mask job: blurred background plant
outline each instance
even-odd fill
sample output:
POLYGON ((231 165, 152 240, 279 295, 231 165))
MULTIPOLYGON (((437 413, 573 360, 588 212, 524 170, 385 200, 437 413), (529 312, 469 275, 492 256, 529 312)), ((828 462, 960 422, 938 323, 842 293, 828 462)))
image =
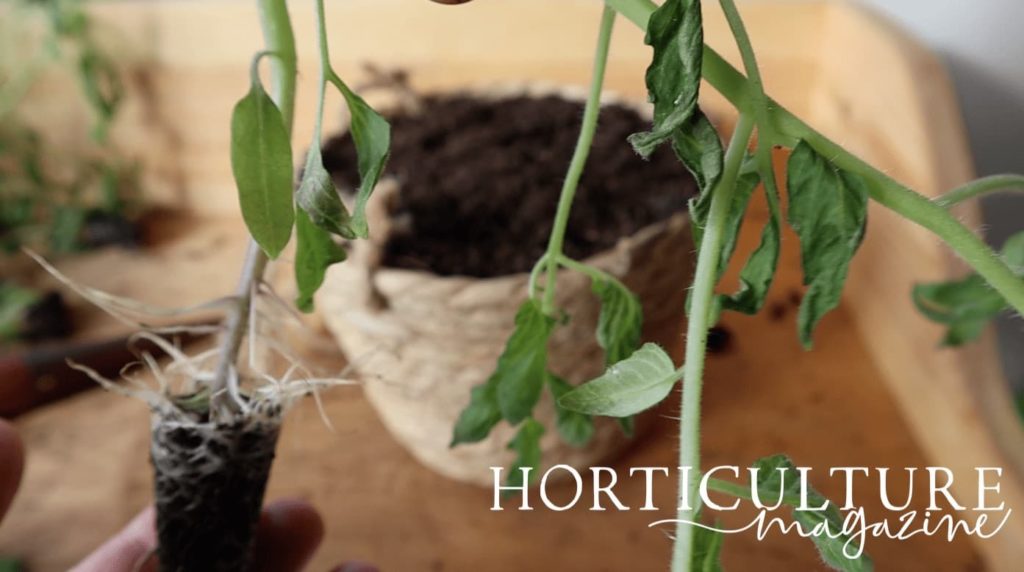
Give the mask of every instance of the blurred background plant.
MULTIPOLYGON (((96 33, 79 0, 8 0, 0 4, 0 136, 0 259, 16 254, 22 248, 31 248, 51 257, 109 245, 135 246, 139 238, 137 224, 138 165, 121 155, 108 141, 108 130, 117 113, 123 92, 121 78, 112 60, 97 43, 96 33), (29 97, 43 75, 62 70, 76 76, 80 90, 75 96, 85 101, 93 115, 90 145, 70 152, 44 139, 20 113, 23 102, 29 97)), ((63 307, 53 296, 16 283, 16 276, 0 275, 0 343, 12 339, 33 339, 66 335, 68 327, 39 330, 30 323, 41 307, 63 307)))

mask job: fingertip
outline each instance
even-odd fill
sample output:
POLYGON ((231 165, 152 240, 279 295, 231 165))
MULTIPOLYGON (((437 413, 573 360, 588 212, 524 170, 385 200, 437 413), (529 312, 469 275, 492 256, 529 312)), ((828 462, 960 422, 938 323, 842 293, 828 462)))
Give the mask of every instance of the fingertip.
POLYGON ((321 516, 308 502, 292 499, 284 499, 270 503, 264 508, 257 533, 254 561, 259 570, 287 572, 301 570, 310 559, 324 537, 324 525, 321 516))

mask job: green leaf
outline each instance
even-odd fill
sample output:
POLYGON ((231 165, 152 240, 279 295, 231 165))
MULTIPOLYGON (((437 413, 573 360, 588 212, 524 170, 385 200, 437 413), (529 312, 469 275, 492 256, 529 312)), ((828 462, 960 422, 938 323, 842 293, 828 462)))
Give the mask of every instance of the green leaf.
POLYGON ((231 161, 243 218, 252 236, 270 258, 276 258, 289 241, 294 221, 293 198, 292 154, 289 135, 282 114, 258 81, 258 77, 254 77, 250 90, 234 107, 231 123, 231 161))
MULTIPOLYGON (((743 221, 752 195, 760 180, 753 158, 749 156, 745 159, 738 176, 736 185, 725 221, 723 233, 723 241, 719 259, 717 272, 719 276, 724 272, 735 251, 743 221)), ((706 193, 698 199, 690 202, 691 226, 696 247, 699 252, 710 207, 710 193, 706 193)))
POLYGON ((357 195, 351 223, 352 232, 359 238, 368 238, 368 228, 365 211, 366 205, 384 169, 390 150, 390 126, 386 120, 374 110, 358 95, 349 89, 340 79, 335 77, 334 82, 346 101, 351 117, 350 129, 358 157, 358 169, 360 176, 360 185, 357 195))
MULTIPOLYGON (((724 534, 717 530, 712 530, 702 527, 694 527, 694 544, 690 569, 691 572, 722 572, 723 569, 720 560, 722 544, 724 540, 724 534)), ((701 520, 699 512, 696 520, 701 520)))
POLYGON ((650 17, 644 43, 653 47, 652 62, 646 71, 646 83, 650 100, 654 106, 654 123, 651 131, 632 135, 629 139, 635 150, 644 157, 648 157, 661 143, 669 139, 686 124, 696 110, 702 72, 703 44, 703 33, 700 2, 696 0, 666 0, 650 17))
POLYGON ((573 389, 573 385, 553 374, 549 373, 547 377, 548 385, 556 405, 556 423, 560 436, 569 444, 578 447, 585 446, 591 439, 594 430, 593 419, 588 415, 560 407, 558 401, 561 397, 573 389))
POLYGON ((638 413, 659 403, 669 394, 681 375, 675 368, 671 359, 657 344, 647 343, 628 358, 609 367, 603 375, 577 387, 558 400, 561 407, 587 414, 624 417, 638 413))
POLYGON ((673 134, 672 143, 673 149, 678 158, 696 179, 701 194, 698 200, 709 202, 711 190, 721 177, 724 166, 724 149, 718 132, 701 110, 696 109, 689 120, 673 134))
MULTIPOLYGON (((943 345, 957 346, 977 339, 991 320, 1010 307, 1003 297, 996 291, 978 274, 971 274, 960 280, 915 285, 912 292, 913 300, 919 311, 932 321, 949 326, 942 341, 943 345)), ((1024 231, 1009 238, 1003 246, 1002 258, 1018 276, 1024 276, 1024 231)))
POLYGON ((493 375, 483 384, 474 387, 471 391, 470 402, 460 415, 455 426, 450 447, 463 443, 471 443, 483 440, 501 419, 501 412, 498 405, 496 390, 497 386, 496 379, 493 375))
POLYGON ((643 310, 639 299, 622 284, 619 281, 595 278, 592 282, 592 290, 600 299, 601 307, 596 335, 597 342, 605 351, 605 360, 607 365, 617 363, 632 354, 639 346, 643 320, 643 310))
POLYGON ((515 320, 515 329, 508 341, 503 353, 498 359, 497 368, 493 375, 497 388, 497 399, 503 418, 515 425, 530 416, 540 396, 546 374, 547 350, 547 342, 555 324, 555 320, 543 314, 538 303, 533 300, 526 300, 518 310, 515 320))
POLYGON ((803 298, 798 317, 798 329, 802 344, 808 349, 812 344, 812 333, 815 326, 826 313, 838 306, 851 259, 861 243, 866 225, 867 207, 867 183, 858 176, 839 169, 802 140, 793 151, 788 162, 789 222, 800 238, 804 283, 808 288, 803 298))
POLYGON ((50 247, 54 252, 63 253, 69 253, 79 250, 82 233, 86 218, 86 212, 83 207, 72 204, 56 206, 52 213, 52 220, 49 226, 49 237, 50 247))
MULTIPOLYGON (((844 547, 849 541, 851 550, 858 545, 847 535, 838 533, 843 530, 844 520, 837 506, 830 501, 824 511, 799 510, 801 491, 801 480, 795 466, 789 458, 784 455, 776 455, 760 459, 753 464, 759 469, 757 483, 758 492, 762 503, 770 506, 777 502, 781 493, 792 508, 792 516, 805 532, 809 533, 824 522, 828 530, 821 530, 819 535, 810 537, 823 560, 833 569, 848 572, 867 572, 873 570, 873 563, 866 553, 862 553, 858 558, 848 558, 844 552, 844 547)), ((820 507, 827 499, 814 489, 809 487, 806 493, 808 507, 820 507)))
POLYGON ((311 222, 322 230, 350 239, 356 238, 356 234, 352 226, 352 220, 337 191, 329 174, 323 166, 321 148, 315 144, 308 152, 301 183, 296 193, 296 201, 301 209, 306 212, 311 222))
POLYGON ((39 298, 39 294, 35 291, 13 285, 7 282, 0 282, 0 341, 16 339, 22 331, 24 318, 27 311, 39 298))
POLYGON ((635 434, 635 418, 632 414, 628 416, 618 417, 616 420, 621 430, 626 437, 632 438, 635 434))
POLYGON ((780 250, 781 234, 778 212, 771 215, 763 228, 759 244, 747 260, 740 274, 740 288, 733 294, 722 298, 722 308, 752 315, 757 313, 763 305, 773 280, 777 268, 780 250))
POLYGON ((522 473, 521 468, 527 467, 531 468, 531 481, 535 479, 540 468, 541 455, 540 440, 545 432, 543 425, 531 418, 527 418, 522 424, 514 438, 508 445, 508 449, 517 452, 517 457, 510 469, 505 483, 509 486, 519 486, 523 485, 522 473))
POLYGON ((302 312, 311 312, 313 308, 313 296, 323 283, 327 268, 333 264, 343 262, 346 257, 346 252, 342 247, 335 243, 328 232, 316 226, 303 211, 299 210, 296 214, 296 256, 294 266, 295 277, 299 293, 295 304, 302 312))

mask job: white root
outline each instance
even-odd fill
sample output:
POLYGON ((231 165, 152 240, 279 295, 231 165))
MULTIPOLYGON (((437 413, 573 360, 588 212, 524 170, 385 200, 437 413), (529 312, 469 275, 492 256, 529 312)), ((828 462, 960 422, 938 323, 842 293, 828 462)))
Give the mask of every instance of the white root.
MULTIPOLYGON (((70 367, 82 372, 108 391, 143 401, 166 418, 168 414, 190 423, 198 422, 190 413, 177 404, 175 400, 195 394, 215 381, 220 348, 212 348, 191 355, 166 337, 176 334, 203 335, 223 332, 223 324, 182 325, 178 324, 154 325, 152 320, 167 321, 212 311, 224 312, 236 303, 236 297, 226 297, 183 308, 163 308, 115 295, 77 283, 34 252, 26 250, 27 254, 58 281, 122 323, 140 330, 128 339, 129 347, 141 341, 150 344, 168 357, 170 361, 162 366, 150 351, 137 351, 138 360, 124 366, 118 376, 128 384, 106 378, 91 368, 68 360, 70 367), (135 374, 141 364, 154 381, 146 383, 135 374)), ((250 330, 246 371, 240 371, 233 365, 229 370, 229 384, 210 399, 226 394, 236 411, 210 411, 209 422, 228 422, 274 410, 282 412, 303 396, 312 395, 321 418, 330 430, 334 431, 320 395, 320 390, 343 385, 357 385, 356 381, 345 378, 352 366, 347 367, 336 377, 316 376, 294 353, 273 335, 282 316, 300 326, 305 334, 312 334, 300 317, 268 284, 261 283, 253 289, 253 302, 265 302, 264 308, 255 303, 250 306, 250 330), (288 365, 284 374, 278 378, 260 367, 260 350, 277 355, 288 365)))

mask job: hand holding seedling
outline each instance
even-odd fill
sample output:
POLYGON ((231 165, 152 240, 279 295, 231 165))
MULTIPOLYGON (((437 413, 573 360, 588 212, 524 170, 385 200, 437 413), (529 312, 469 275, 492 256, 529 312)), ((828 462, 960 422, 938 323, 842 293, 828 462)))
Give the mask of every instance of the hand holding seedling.
MULTIPOLYGON (((323 523, 315 509, 304 501, 282 500, 268 504, 262 511, 255 541, 254 571, 277 572, 299 572, 304 568, 323 538, 323 523)), ((143 572, 157 569, 153 551, 156 545, 156 534, 154 526, 154 510, 150 507, 139 514, 125 527, 75 567, 71 572, 143 572)), ((24 464, 24 452, 21 442, 13 428, 0 419, 0 523, 18 489, 24 464)), ((375 572, 374 567, 350 562, 335 569, 345 572, 375 572)))

